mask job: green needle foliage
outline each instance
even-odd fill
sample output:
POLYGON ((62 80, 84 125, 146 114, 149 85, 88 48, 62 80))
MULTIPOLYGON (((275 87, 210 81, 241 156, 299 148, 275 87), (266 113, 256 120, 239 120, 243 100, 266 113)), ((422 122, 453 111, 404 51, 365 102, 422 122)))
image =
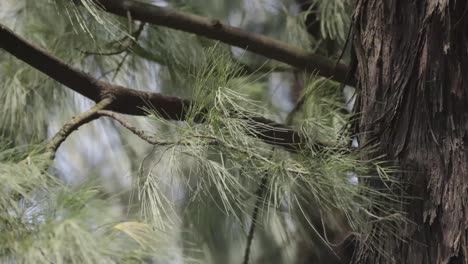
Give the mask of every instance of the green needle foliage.
MULTIPOLYGON (((67 163, 79 162, 58 157, 53 167, 43 154, 43 143, 53 135, 53 124, 66 122, 66 118, 78 112, 84 102, 53 81, 17 60, 0 51, 0 108, 0 136, 4 143, 0 151, 0 263, 242 263, 249 227, 256 225, 252 245, 252 263, 301 263, 301 245, 310 243, 325 255, 333 255, 337 245, 348 235, 366 242, 369 247, 381 250, 371 231, 374 223, 384 224, 389 235, 395 235, 404 218, 400 213, 401 187, 383 158, 365 162, 362 155, 373 148, 351 149, 350 144, 353 138, 350 129, 354 116, 343 112, 342 85, 315 75, 291 74, 290 69, 245 52, 240 55, 229 46, 191 34, 140 23, 128 18, 118 18, 104 12, 90 0, 71 1, 61 0, 35 1, 34 0, 8 1, 0 21, 65 61, 103 80, 137 89, 144 89, 187 98, 193 102, 184 122, 166 121, 149 105, 145 119, 128 118, 132 124, 145 127, 145 132, 153 141, 149 144, 114 124, 107 123, 102 133, 115 138, 111 148, 93 147, 93 161, 79 165, 100 168, 87 175, 82 167, 76 174, 82 179, 67 185, 67 163), (279 146, 273 146, 255 136, 262 130, 281 132, 283 128, 261 123, 258 116, 288 124, 305 138, 298 152, 290 152, 279 146), (297 100, 287 110, 272 99, 280 88, 292 88, 295 80, 303 84, 297 100), (112 148, 124 149, 125 160, 130 160, 130 172, 115 171, 111 168, 120 161, 105 162, 103 158, 116 150, 112 148), (131 178, 129 185, 122 189, 110 190, 104 186, 109 173, 122 179, 131 178), (272 87, 274 77, 283 79, 277 87, 272 87), (259 211, 259 218, 251 219, 254 210, 259 211)), ((170 1, 169 5, 182 10, 224 19, 241 16, 241 27, 279 38, 309 51, 315 51, 322 41, 308 35, 304 22, 308 13, 293 13, 295 1, 256 2, 256 7, 264 7, 261 23, 274 26, 255 27, 257 22, 242 1, 179 1, 170 1)), ((346 0, 314 1, 320 11, 320 26, 323 39, 330 39, 343 44, 350 21, 349 4, 346 0)), ((84 128, 68 139, 82 147, 95 136, 84 128)), ((61 150, 72 154, 75 159, 84 155, 85 150, 70 149, 65 143, 61 150)))
MULTIPOLYGON (((327 80, 313 79, 305 93, 307 104, 313 106, 308 112, 313 116, 297 118, 296 126, 307 138, 307 146, 298 154, 293 154, 278 148, 274 148, 251 136, 260 128, 276 129, 251 120, 260 112, 267 114, 267 109, 248 97, 235 91, 236 87, 244 85, 245 78, 235 79, 237 70, 229 55, 216 46, 205 51, 205 63, 200 64, 191 73, 194 92, 194 105, 186 122, 182 125, 164 120, 155 113, 149 115, 156 121, 166 127, 170 125, 169 134, 157 129, 153 136, 159 141, 165 143, 161 155, 178 162, 170 163, 177 172, 172 176, 182 177, 181 182, 186 184, 186 189, 190 191, 190 202, 199 206, 198 204, 214 204, 219 211, 231 216, 242 225, 242 219, 250 217, 251 203, 245 203, 255 195, 255 187, 259 186, 262 177, 267 177, 266 194, 258 199, 262 199, 262 209, 269 218, 277 212, 285 209, 289 211, 288 217, 307 218, 308 216, 302 207, 312 205, 317 210, 325 213, 340 212, 344 217, 351 231, 360 234, 364 233, 371 221, 384 221, 387 216, 392 219, 401 217, 398 210, 398 196, 387 191, 394 191, 399 189, 398 184, 379 163, 362 161, 358 154, 349 150, 350 135, 343 133, 342 129, 348 125, 347 117, 340 113, 337 98, 324 88, 327 80), (384 179, 388 185, 388 190, 376 190, 367 184, 372 180, 384 179), (203 116, 204 124, 199 124, 200 115, 205 109, 209 109, 203 116), (357 185, 351 183, 351 174, 356 176, 357 185), (371 210, 378 210, 382 215, 371 215, 371 210), (326 145, 319 148, 317 142, 326 142, 326 145)), ((140 189, 148 199, 141 201, 145 210, 152 210, 154 215, 161 215, 161 209, 155 201, 160 201, 161 191, 151 186, 158 185, 159 180, 147 177, 145 181, 146 188, 140 189)), ((321 227, 307 219, 308 227, 318 231, 321 227)), ((158 160, 154 166, 168 166, 158 160)), ((331 243, 322 236, 324 243, 331 243)))
POLYGON ((175 258, 169 254, 172 250, 167 243, 166 232, 160 231, 148 224, 132 221, 125 221, 124 215, 115 212, 116 202, 112 199, 102 199, 99 194, 99 188, 84 184, 72 188, 66 186, 58 179, 47 173, 43 169, 50 161, 40 154, 27 148, 16 149, 6 148, 0 152, 0 174, 1 184, 0 209, 1 228, 0 257, 3 263, 133 263, 138 263, 148 259, 169 260, 175 258))

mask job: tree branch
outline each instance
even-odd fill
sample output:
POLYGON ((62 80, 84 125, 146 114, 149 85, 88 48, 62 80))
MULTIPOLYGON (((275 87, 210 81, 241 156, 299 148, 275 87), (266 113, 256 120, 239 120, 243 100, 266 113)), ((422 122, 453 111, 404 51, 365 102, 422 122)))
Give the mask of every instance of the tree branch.
POLYGON ((311 54, 282 42, 269 37, 248 32, 222 23, 218 20, 214 20, 191 14, 179 12, 174 10, 132 0, 93 0, 106 11, 117 15, 126 17, 129 11, 133 19, 138 20, 152 24, 163 26, 195 34, 220 41, 230 45, 236 46, 278 61, 285 63, 303 70, 318 72, 319 75, 344 83, 345 82, 350 85, 354 85, 354 80, 349 81, 347 77, 348 73, 348 67, 343 64, 337 64, 333 61, 323 56, 311 54))
POLYGON ((157 93, 153 93, 129 89, 124 87, 100 81, 88 74, 74 68, 68 65, 39 47, 27 41, 10 30, 4 25, 0 24, 0 47, 16 57, 76 92, 96 102, 96 103, 106 98, 112 98, 114 102, 106 109, 125 114, 134 115, 147 115, 143 108, 151 106, 156 111, 164 118, 171 120, 184 120, 191 103, 189 100, 166 96, 157 93))
POLYGON ((137 128, 133 126, 124 119, 114 112, 106 110, 100 110, 96 113, 100 116, 105 116, 113 119, 119 123, 124 127, 143 140, 152 145, 169 145, 172 143, 168 142, 164 142, 158 141, 147 135, 146 135, 144 131, 137 128))
POLYGON ((76 130, 81 126, 89 122, 99 118, 98 111, 107 107, 112 103, 112 99, 106 98, 94 106, 89 110, 79 115, 74 117, 59 130, 49 142, 46 147, 46 152, 50 154, 52 159, 53 159, 57 150, 60 146, 72 132, 76 130))
MULTIPOLYGON (((107 98, 111 99, 111 103, 104 109, 124 114, 133 115, 146 115, 147 113, 144 108, 150 108, 164 118, 168 120, 185 120, 190 108, 192 104, 190 100, 174 97, 164 96, 158 93, 145 92, 131 89, 97 80, 93 77, 66 64, 44 50, 25 40, 0 23, 0 47, 20 59, 62 84, 97 103, 107 98)), ((245 119, 257 130, 251 134, 269 144, 279 146, 289 151, 295 152, 305 149, 306 140, 301 134, 287 126, 275 122, 260 116, 255 116, 245 119)), ((202 110, 199 114, 198 121, 202 123, 204 114, 208 110, 202 110)))

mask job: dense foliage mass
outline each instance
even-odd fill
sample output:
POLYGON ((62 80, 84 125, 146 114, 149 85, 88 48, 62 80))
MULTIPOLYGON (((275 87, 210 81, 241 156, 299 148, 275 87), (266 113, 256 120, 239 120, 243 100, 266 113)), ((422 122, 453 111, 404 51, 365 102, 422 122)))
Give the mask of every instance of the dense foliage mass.
MULTIPOLYGON (((381 250, 369 231, 375 222, 384 223, 382 232, 392 234, 402 217, 399 213, 399 185, 391 176, 391 169, 381 160, 363 161, 360 154, 373 150, 368 146, 353 147, 352 120, 353 88, 324 77, 320 73, 299 71, 290 66, 205 37, 133 20, 131 12, 126 18, 105 12, 92 1, 46 0, 3 0, 0 4, 0 22, 69 65, 82 70, 99 80, 135 89, 190 99, 191 103, 182 121, 168 120, 154 105, 146 104, 144 117, 124 116, 103 108, 96 111, 101 118, 83 126, 64 141, 57 153, 48 141, 73 117, 87 111, 94 103, 0 49, 0 209, 0 262, 11 263, 239 263, 246 259, 254 263, 301 263, 311 259, 338 259, 340 247, 350 236, 377 250, 381 250), (291 128, 303 138, 294 148, 271 143, 262 131, 277 135, 291 128), (383 180, 385 188, 373 188, 370 183, 383 180)), ((273 37, 306 52, 324 55, 332 61, 350 61, 345 45, 350 24, 350 0, 316 0, 313 5, 301 1, 281 0, 260 1, 178 0, 174 1, 144 1, 155 5, 212 18, 244 30, 273 37)))

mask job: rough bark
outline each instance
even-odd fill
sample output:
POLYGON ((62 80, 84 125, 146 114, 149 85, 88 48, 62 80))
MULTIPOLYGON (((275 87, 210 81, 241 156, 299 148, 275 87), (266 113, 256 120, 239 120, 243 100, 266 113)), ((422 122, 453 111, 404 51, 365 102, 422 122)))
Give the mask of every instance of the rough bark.
POLYGON ((399 232, 404 241, 388 238, 380 242, 388 257, 367 250, 357 251, 357 263, 468 263, 468 68, 468 6, 467 1, 453 0, 357 0, 355 12, 355 33, 354 44, 358 62, 356 75, 360 94, 359 109, 361 115, 359 126, 361 144, 375 144, 388 159, 395 160, 401 167, 401 178, 408 182, 408 193, 414 197, 405 207, 408 217, 415 222, 399 232))

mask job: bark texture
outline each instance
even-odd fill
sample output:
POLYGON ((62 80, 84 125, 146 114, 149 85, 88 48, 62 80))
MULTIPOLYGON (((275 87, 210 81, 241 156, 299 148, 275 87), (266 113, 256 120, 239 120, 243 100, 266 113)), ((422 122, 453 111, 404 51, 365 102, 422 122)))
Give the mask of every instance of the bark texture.
POLYGON ((384 239, 381 245, 388 256, 364 250, 357 252, 357 263, 468 263, 468 53, 468 4, 466 0, 357 0, 355 9, 354 42, 358 62, 356 75, 360 94, 359 109, 361 115, 359 126, 361 144, 375 144, 386 157, 397 162, 402 168, 401 178, 408 182, 408 194, 417 198, 411 200, 404 208, 415 225, 408 225, 398 234, 406 240, 384 239))

